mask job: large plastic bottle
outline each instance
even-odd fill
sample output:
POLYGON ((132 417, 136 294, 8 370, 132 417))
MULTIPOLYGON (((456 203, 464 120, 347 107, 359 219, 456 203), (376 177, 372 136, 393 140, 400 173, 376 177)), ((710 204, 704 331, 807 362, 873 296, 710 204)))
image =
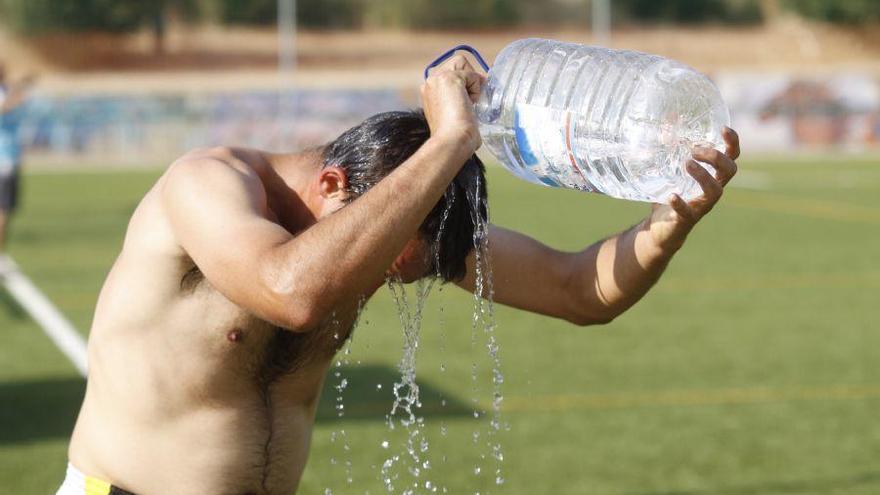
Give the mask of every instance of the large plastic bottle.
POLYGON ((649 54, 537 39, 523 39, 508 45, 498 55, 476 107, 483 142, 501 163, 518 176, 535 183, 594 192, 625 199, 666 203, 673 192, 687 200, 703 194, 700 187, 683 166, 697 144, 723 149, 722 128, 729 124, 729 113, 716 86, 704 75, 678 62, 649 54))

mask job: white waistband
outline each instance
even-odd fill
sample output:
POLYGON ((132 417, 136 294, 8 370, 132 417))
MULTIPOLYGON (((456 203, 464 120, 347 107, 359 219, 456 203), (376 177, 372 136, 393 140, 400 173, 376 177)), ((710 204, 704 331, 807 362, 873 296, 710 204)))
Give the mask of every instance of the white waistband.
POLYGON ((74 466, 68 462, 65 479, 56 494, 57 495, 84 495, 86 492, 86 476, 74 466))

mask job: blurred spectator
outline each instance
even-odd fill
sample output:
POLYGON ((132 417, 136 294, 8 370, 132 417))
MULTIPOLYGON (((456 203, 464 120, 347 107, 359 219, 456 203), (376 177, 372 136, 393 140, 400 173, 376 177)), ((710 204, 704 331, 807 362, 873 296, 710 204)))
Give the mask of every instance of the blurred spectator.
POLYGON ((10 219, 17 205, 18 194, 19 172, 21 161, 21 145, 19 141, 19 129, 24 111, 24 106, 27 101, 28 93, 34 82, 35 78, 29 75, 17 81, 13 82, 7 79, 5 66, 0 61, 0 255, 5 251, 8 227, 10 219))

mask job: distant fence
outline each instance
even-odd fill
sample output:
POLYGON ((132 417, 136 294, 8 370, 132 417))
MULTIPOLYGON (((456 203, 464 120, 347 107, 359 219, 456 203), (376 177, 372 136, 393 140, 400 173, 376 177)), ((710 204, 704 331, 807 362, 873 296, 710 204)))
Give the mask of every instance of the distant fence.
POLYGON ((218 145, 250 146, 268 150, 293 150, 326 142, 372 114, 406 107, 395 90, 297 90, 288 92, 262 91, 181 94, 36 96, 27 108, 21 135, 26 151, 65 157, 99 158, 103 161, 115 159, 131 162, 141 162, 178 154, 195 147, 218 145))
MULTIPOLYGON (((26 152, 67 158, 76 161, 111 161, 145 163, 172 157, 192 148, 222 144, 254 147, 269 150, 292 150, 327 142, 349 127, 376 113, 410 106, 397 90, 326 90, 311 89, 284 92, 256 91, 138 95, 88 95, 35 97, 29 106, 22 131, 26 152)), ((828 77, 804 78, 781 74, 720 73, 714 77, 731 110, 733 126, 740 133, 745 151, 789 151, 823 149, 861 151, 880 148, 880 82, 872 76, 861 74, 840 74, 828 77)))

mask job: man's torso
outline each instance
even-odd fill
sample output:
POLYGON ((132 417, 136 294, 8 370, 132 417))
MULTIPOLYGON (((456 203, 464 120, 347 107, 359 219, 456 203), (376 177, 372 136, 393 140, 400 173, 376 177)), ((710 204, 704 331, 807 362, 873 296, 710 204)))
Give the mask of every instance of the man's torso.
POLYGON ((291 493, 297 485, 306 461, 312 428, 323 377, 332 356, 348 336, 355 317, 357 302, 337 310, 335 318, 309 332, 292 332, 278 328, 251 315, 216 291, 175 241, 160 199, 161 180, 140 203, 130 222, 123 249, 106 281, 99 299, 89 343, 90 376, 85 399, 70 446, 71 462, 84 472, 138 493, 212 494, 291 493))

